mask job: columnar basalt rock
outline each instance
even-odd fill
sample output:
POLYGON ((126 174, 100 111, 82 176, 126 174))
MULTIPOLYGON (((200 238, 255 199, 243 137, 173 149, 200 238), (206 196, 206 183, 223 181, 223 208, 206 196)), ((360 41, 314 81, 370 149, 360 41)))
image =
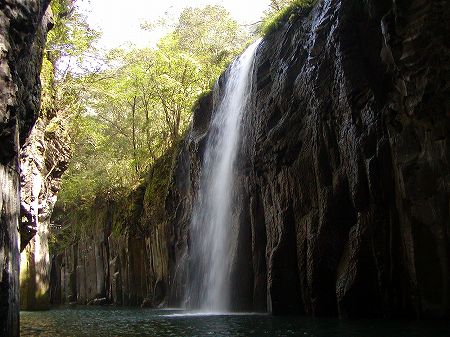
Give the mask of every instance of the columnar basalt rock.
MULTIPOLYGON (((236 207, 239 227, 235 228, 237 241, 230 249, 234 249, 235 309, 267 310, 275 314, 304 313, 312 315, 369 316, 448 317, 450 312, 449 246, 450 108, 450 2, 445 0, 377 1, 356 2, 352 1, 319 0, 313 9, 296 9, 277 30, 266 37, 258 52, 254 77, 252 103, 243 120, 243 136, 236 184, 245 188, 236 207)), ((194 114, 193 123, 179 155, 167 204, 171 227, 169 252, 172 273, 170 299, 173 305, 182 303, 189 258, 189 225, 211 113, 211 106, 220 99, 226 74, 211 95, 202 100, 194 114)))
POLYGON ((96 199, 95 207, 86 215, 83 224, 70 223, 74 226, 82 226, 82 235, 78 237, 61 253, 53 257, 50 286, 51 302, 55 304, 69 303, 88 304, 102 304, 109 303, 119 305, 157 307, 166 303, 169 276, 168 263, 168 238, 167 224, 163 204, 173 157, 169 152, 152 167, 145 182, 134 190, 126 197, 120 200, 110 200, 100 197, 96 199))
POLYGON ((49 23, 45 14, 48 4, 48 0, 31 0, 26 2, 13 0, 3 0, 0 5, 0 145, 0 182, 1 186, 0 199, 0 334, 7 336, 17 336, 19 332, 19 236, 18 232, 20 208, 19 183, 20 176, 19 169, 19 150, 36 120, 39 109, 40 95, 40 85, 39 76, 42 59, 42 49, 45 43, 45 38, 49 23))
POLYGON ((108 217, 120 217, 123 210, 119 206, 116 212, 117 204, 113 203, 106 207, 99 207, 96 211, 103 215, 89 221, 91 233, 78 239, 76 243, 67 247, 65 251, 54 257, 52 266, 51 287, 51 300, 53 304, 73 303, 86 304, 108 303, 129 306, 145 306, 156 307, 164 304, 167 292, 168 272, 167 241, 165 233, 165 223, 156 224, 150 233, 144 234, 139 234, 130 229, 139 222, 123 222, 124 232, 119 234, 111 232, 111 222, 108 217))
POLYGON ((49 305, 50 259, 49 252, 49 241, 50 219, 61 185, 61 177, 67 168, 70 156, 69 141, 63 126, 58 123, 57 112, 50 109, 43 111, 21 150, 20 156, 21 184, 21 213, 20 217, 21 239, 21 267, 20 274, 21 306, 22 310, 32 310, 47 309, 49 305))
MULTIPOLYGON (((450 2, 446 0, 374 1, 318 0, 313 8, 296 9, 275 31, 266 36, 257 53, 250 106, 242 121, 242 136, 235 184, 241 189, 233 210, 232 279, 232 305, 235 310, 269 311, 275 314, 296 313, 320 316, 450 317, 449 254, 450 136, 450 2)), ((100 200, 88 222, 91 230, 53 260, 51 290, 54 303, 72 302, 85 303, 103 297, 113 303, 128 305, 183 305, 190 264, 190 224, 213 107, 220 101, 227 78, 226 72, 218 81, 212 93, 201 99, 195 110, 191 127, 180 147, 165 203, 166 216, 162 212, 161 191, 165 191, 153 177, 123 200, 110 203, 100 200)))

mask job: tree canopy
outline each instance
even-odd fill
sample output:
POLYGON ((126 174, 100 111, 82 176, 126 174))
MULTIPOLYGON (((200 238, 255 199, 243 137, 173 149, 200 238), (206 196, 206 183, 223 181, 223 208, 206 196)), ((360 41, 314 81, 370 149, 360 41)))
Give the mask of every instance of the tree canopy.
POLYGON ((54 62, 63 73, 59 77, 57 86, 64 94, 64 108, 69 110, 73 157, 68 171, 65 175, 59 198, 59 206, 67 209, 89 206, 97 196, 114 196, 128 191, 140 182, 150 166, 165 152, 179 141, 190 122, 192 108, 200 94, 209 90, 222 71, 249 41, 249 37, 222 6, 208 6, 201 8, 186 8, 180 15, 172 31, 162 38, 156 47, 115 49, 103 54, 94 49, 98 33, 90 29, 69 0, 58 0, 55 4, 57 11, 71 13, 61 19, 66 21, 66 25, 55 30, 49 42, 49 50, 55 50, 54 62))
MULTIPOLYGON (((72 224, 81 224, 88 211, 94 209, 96 198, 116 200, 124 196, 141 184, 150 168, 167 153, 174 153, 173 148, 178 144, 190 122, 192 109, 198 97, 208 91, 229 63, 240 53, 253 37, 234 20, 224 7, 211 5, 200 8, 187 8, 183 10, 169 31, 156 46, 140 48, 133 46, 105 51, 97 49, 97 42, 101 34, 90 28, 85 19, 79 12, 75 0, 53 0, 51 4, 55 19, 55 26, 48 36, 47 51, 42 72, 43 92, 43 106, 58 112, 55 121, 48 127, 58 130, 66 130, 71 139, 72 159, 69 168, 65 174, 56 209, 62 210, 66 221, 72 225, 58 235, 60 241, 70 240, 80 230, 72 224)), ((286 16, 293 6, 302 5, 310 0, 273 0, 259 30, 263 31, 286 16)), ((143 25, 145 29, 152 29, 162 23, 143 25)))

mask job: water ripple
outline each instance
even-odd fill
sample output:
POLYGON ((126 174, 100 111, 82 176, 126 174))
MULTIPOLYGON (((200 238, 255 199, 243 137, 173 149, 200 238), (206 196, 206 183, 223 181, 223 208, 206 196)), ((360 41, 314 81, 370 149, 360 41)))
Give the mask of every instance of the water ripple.
POLYGON ((91 337, 154 336, 194 337, 209 336, 263 337, 268 336, 286 337, 291 336, 320 337, 338 336, 359 337, 396 337, 400 336, 417 337, 450 337, 450 326, 448 322, 389 321, 377 320, 342 321, 334 319, 315 319, 303 317, 274 317, 269 315, 248 313, 240 314, 225 314, 190 312, 185 312, 178 310, 159 310, 104 307, 71 307, 42 312, 21 312, 21 336, 64 337, 76 337, 87 336, 91 337))

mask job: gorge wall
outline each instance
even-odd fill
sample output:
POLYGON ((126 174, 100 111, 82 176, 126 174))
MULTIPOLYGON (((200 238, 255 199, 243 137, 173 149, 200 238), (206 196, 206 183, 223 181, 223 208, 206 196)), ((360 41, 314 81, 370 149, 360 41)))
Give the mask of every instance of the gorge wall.
POLYGON ((71 303, 86 304, 113 304, 129 306, 149 306, 153 307, 164 305, 169 281, 169 262, 167 250, 169 240, 164 205, 164 200, 168 187, 174 154, 169 151, 154 164, 144 181, 127 195, 120 198, 112 197, 98 196, 95 202, 95 207, 76 214, 74 219, 67 219, 64 209, 56 209, 52 219, 62 226, 74 226, 78 228, 78 236, 69 238, 63 246, 64 250, 53 256, 50 283, 50 295, 52 304, 67 304, 71 303))
MULTIPOLYGON (((233 264, 233 305, 236 310, 267 310, 275 314, 298 313, 314 315, 367 316, 449 317, 450 263, 449 262, 450 124, 450 5, 448 1, 350 1, 322 0, 312 9, 296 9, 274 33, 267 35, 257 53, 251 106, 243 119, 243 134, 236 185, 243 188, 233 213, 235 243, 230 248, 233 264)), ((169 255, 172 261, 169 299, 172 304, 181 304, 189 273, 190 218, 211 119, 212 107, 220 97, 227 77, 224 73, 213 93, 201 101, 175 167, 173 185, 167 200, 170 228, 169 255)))
POLYGON ((24 142, 37 118, 40 101, 40 83, 39 76, 42 59, 42 50, 45 43, 46 32, 50 24, 49 15, 45 15, 49 0, 32 0, 25 2, 13 0, 5 0, 0 3, 0 143, 0 182, 1 186, 0 199, 0 334, 7 336, 17 336, 19 332, 19 217, 20 211, 19 178, 19 149, 24 142))
POLYGON ((49 308, 50 257, 49 250, 49 242, 50 220, 61 184, 61 177, 67 168, 70 157, 70 152, 68 136, 64 129, 64 124, 58 118, 58 112, 49 106, 41 108, 38 119, 20 152, 20 186, 21 203, 20 224, 21 246, 20 285, 20 306, 22 310, 40 310, 49 308))
MULTIPOLYGON (((450 3, 445 0, 374 1, 319 0, 313 8, 294 9, 263 41, 257 52, 253 77, 251 103, 244 115, 236 185, 242 190, 233 209, 233 244, 229 248, 232 264, 232 305, 235 310, 267 311, 277 314, 295 313, 322 316, 450 317, 449 217, 450 173, 450 25, 450 3)), ((172 166, 171 156, 162 159, 164 170, 152 169, 147 180, 127 197, 114 201, 99 197, 97 207, 74 223, 83 223, 85 234, 53 259, 51 290, 53 303, 105 303, 183 306, 189 277, 190 249, 190 224, 213 107, 219 102, 227 79, 226 71, 218 81, 213 92, 200 100, 195 110, 191 127, 179 149, 169 183, 168 176, 172 166)))

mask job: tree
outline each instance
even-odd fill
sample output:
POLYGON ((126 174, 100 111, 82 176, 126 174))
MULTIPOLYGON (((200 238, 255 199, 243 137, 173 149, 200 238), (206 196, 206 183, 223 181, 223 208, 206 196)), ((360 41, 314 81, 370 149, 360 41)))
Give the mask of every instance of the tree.
POLYGON ((241 52, 249 37, 244 31, 240 29, 237 23, 231 16, 229 12, 222 6, 212 6, 210 5, 203 8, 187 8, 181 13, 178 25, 176 27, 175 34, 179 41, 180 49, 193 55, 205 66, 204 73, 209 80, 216 79, 233 58, 241 52))
MULTIPOLYGON (((69 217, 92 206, 96 197, 113 198, 124 195, 140 183, 152 164, 167 151, 178 143, 190 122, 192 108, 200 94, 210 89, 212 84, 228 64, 242 49, 248 38, 224 8, 219 6, 207 6, 203 8, 188 8, 182 12, 172 31, 161 39, 156 48, 135 48, 111 50, 101 58, 100 67, 92 67, 84 73, 83 62, 76 63, 83 72, 67 71, 66 79, 73 79, 80 86, 69 86, 70 90, 77 91, 71 97, 79 109, 72 119, 71 127, 72 145, 74 150, 72 162, 64 179, 58 206, 65 209, 69 217)), ((85 31, 89 39, 90 30, 85 31)), ((73 104, 66 100, 64 104, 73 104)))
POLYGON ((67 131, 67 125, 75 106, 76 81, 64 63, 69 63, 69 58, 80 60, 89 45, 93 40, 95 34, 87 30, 82 18, 77 16, 73 1, 65 0, 55 0, 51 5, 54 15, 54 28, 48 35, 41 76, 42 90, 42 102, 38 118, 21 150, 20 158, 21 178, 21 209, 20 226, 24 235, 21 235, 21 246, 23 250, 21 254, 22 266, 20 276, 21 306, 27 310, 46 309, 49 304, 49 292, 50 264, 48 238, 51 214, 53 210, 56 195, 59 191, 61 174, 66 169, 69 153, 67 131))

